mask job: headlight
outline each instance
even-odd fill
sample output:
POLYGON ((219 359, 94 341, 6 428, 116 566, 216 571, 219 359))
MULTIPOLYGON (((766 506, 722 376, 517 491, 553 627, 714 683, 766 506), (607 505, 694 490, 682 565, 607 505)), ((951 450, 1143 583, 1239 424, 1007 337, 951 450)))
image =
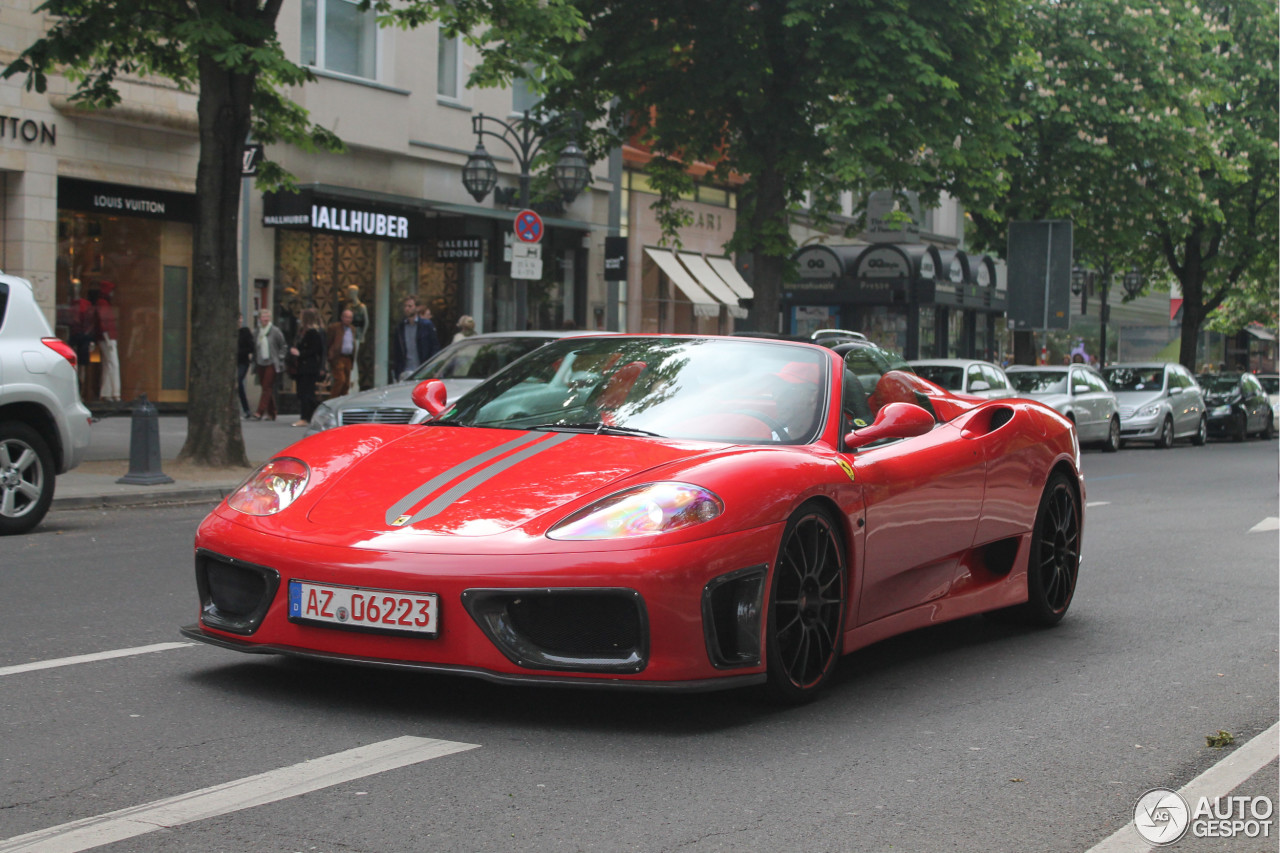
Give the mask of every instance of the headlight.
POLYGON ((297 458, 282 457, 270 461, 262 466, 238 489, 226 501, 230 508, 249 515, 266 516, 277 513, 289 506, 305 490, 309 477, 309 467, 297 458))
POLYGON ((316 432, 326 430, 338 426, 337 415, 334 409, 326 402, 319 405, 314 412, 310 420, 310 428, 307 433, 316 432))
POLYGON ((547 534, 549 538, 560 540, 595 540, 645 536, 679 530, 714 519, 723 512, 723 501, 707 489, 679 482, 659 482, 624 490, 599 501, 575 513, 553 527, 547 534))
POLYGON ((1161 404, 1150 404, 1139 409, 1136 414, 1137 417, 1153 417, 1159 414, 1161 410, 1161 404))
POLYGON ((1231 415, 1231 404, 1226 405, 1221 405, 1214 408, 1209 412, 1210 416, 1219 417, 1231 415))

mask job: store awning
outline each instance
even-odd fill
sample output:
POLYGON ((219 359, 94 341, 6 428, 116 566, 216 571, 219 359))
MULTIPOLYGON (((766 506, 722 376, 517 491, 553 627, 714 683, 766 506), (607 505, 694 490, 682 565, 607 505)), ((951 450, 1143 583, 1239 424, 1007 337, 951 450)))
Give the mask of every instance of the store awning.
POLYGON ((1250 325, 1245 327, 1246 332, 1256 339, 1264 341, 1277 341, 1276 336, 1263 327, 1255 325, 1250 325))
POLYGON ((700 286, 679 262, 671 251, 646 247, 645 252, 667 276, 675 287, 693 304, 695 317, 718 317, 720 304, 700 286))
POLYGON ((741 276, 730 259, 723 257, 707 257, 707 261, 712 268, 740 299, 754 299, 753 289, 741 276))
POLYGON ((710 266, 704 256, 688 253, 679 253, 677 256, 699 284, 716 299, 728 306, 730 316, 736 318, 746 318, 747 310, 739 305, 737 295, 710 266))

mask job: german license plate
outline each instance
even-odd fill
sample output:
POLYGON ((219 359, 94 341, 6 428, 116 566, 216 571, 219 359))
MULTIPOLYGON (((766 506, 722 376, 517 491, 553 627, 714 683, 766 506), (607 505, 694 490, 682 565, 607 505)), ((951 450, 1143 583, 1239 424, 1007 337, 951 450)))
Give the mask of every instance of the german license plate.
POLYGON ((323 584, 294 579, 289 581, 289 620, 296 623, 315 624, 373 632, 433 637, 438 635, 438 595, 431 593, 418 593, 323 584))

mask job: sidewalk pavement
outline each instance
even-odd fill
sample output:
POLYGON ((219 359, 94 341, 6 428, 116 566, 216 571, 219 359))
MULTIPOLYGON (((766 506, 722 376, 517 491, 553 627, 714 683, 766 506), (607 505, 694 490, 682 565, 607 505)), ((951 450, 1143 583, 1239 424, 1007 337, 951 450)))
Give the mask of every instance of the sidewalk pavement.
POLYGON ((161 504, 215 503, 233 491, 259 465, 304 436, 306 429, 290 427, 297 415, 283 415, 277 421, 241 421, 250 468, 214 470, 176 463, 176 459, 186 439, 187 415, 158 415, 162 473, 173 479, 172 483, 152 485, 132 485, 115 482, 128 473, 132 435, 132 416, 127 412, 121 415, 104 417, 91 426, 91 442, 82 464, 57 478, 52 510, 116 506, 147 506, 161 504))

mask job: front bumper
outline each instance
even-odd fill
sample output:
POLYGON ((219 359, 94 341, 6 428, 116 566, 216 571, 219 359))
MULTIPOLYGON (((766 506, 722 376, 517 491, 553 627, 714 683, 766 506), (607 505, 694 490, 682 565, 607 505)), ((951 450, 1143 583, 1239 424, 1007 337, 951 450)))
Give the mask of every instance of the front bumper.
POLYGON ((1159 414, 1155 416, 1141 418, 1134 416, 1121 419, 1121 440, 1149 440, 1154 441, 1158 439, 1163 425, 1163 415, 1159 414))
MULTIPOLYGON (((758 628, 743 635, 755 638, 756 648, 735 646, 731 637, 718 641, 705 603, 714 590, 735 588, 722 578, 772 564, 781 530, 772 526, 677 545, 603 551, 582 548, 542 554, 427 554, 384 551, 311 543, 252 530, 215 514, 208 518, 197 536, 198 553, 259 567, 279 578, 249 591, 263 600, 247 600, 238 610, 248 617, 241 625, 220 618, 203 587, 201 622, 183 629, 186 636, 238 651, 309 656, 337 661, 473 675, 495 681, 698 689, 755 683, 765 677, 758 628), (642 651, 588 664, 556 654, 532 655, 501 619, 487 619, 475 601, 518 592, 573 594, 623 591, 635 594, 643 638, 642 651), (318 583, 439 595, 439 635, 433 638, 370 633, 289 621, 288 585, 291 578, 318 583)), ((768 574, 760 571, 761 589, 768 574)), ((762 619, 759 607, 752 618, 762 619)))

